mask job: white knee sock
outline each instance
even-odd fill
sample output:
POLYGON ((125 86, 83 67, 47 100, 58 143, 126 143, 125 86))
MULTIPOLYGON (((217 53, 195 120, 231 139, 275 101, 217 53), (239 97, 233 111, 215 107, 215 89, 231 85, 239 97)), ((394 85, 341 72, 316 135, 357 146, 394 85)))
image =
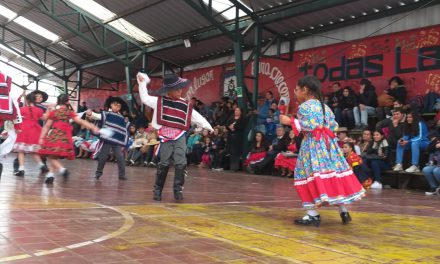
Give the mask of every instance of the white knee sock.
POLYGON ((21 171, 25 169, 24 166, 19 166, 18 170, 21 171))
POLYGON ((344 212, 348 212, 348 210, 344 205, 340 205, 338 206, 339 210, 340 213, 344 212))
POLYGON ((319 214, 320 213, 316 210, 307 210, 307 215, 314 216, 318 216, 319 214))
POLYGON ((62 167, 64 168, 60 168, 59 171, 59 173, 62 174, 66 171, 66 168, 62 167))
POLYGON ((48 174, 47 172, 46 178, 53 178, 54 177, 54 173, 53 172, 49 172, 48 174))
POLYGON ((40 161, 38 164, 40 168, 44 167, 46 165, 44 163, 40 161))

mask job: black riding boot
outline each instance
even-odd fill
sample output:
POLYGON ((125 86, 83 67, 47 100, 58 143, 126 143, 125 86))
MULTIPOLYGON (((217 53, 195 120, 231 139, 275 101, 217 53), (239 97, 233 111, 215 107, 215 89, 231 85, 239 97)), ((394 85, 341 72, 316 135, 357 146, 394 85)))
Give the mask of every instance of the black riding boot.
POLYGON ((164 166, 160 164, 158 164, 157 169, 156 180, 154 188, 154 194, 153 199, 157 201, 160 201, 162 192, 166 179, 169 167, 170 166, 164 166))
POLYGON ((186 165, 182 165, 178 164, 180 165, 175 165, 175 169, 174 186, 174 194, 175 200, 183 200, 183 195, 182 190, 183 192, 183 186, 185 181, 186 171, 186 165))
POLYGON ((19 168, 19 166, 18 157, 14 159, 13 163, 13 167, 14 173, 18 172, 19 168))

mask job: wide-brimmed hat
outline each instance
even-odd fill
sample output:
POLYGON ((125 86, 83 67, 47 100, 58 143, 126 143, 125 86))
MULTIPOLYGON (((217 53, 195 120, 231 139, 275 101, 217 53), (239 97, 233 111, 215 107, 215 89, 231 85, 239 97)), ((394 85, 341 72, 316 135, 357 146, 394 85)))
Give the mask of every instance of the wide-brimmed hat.
POLYGON ((163 78, 163 85, 158 91, 157 89, 157 94, 164 95, 165 95, 170 91, 182 89, 188 86, 191 82, 187 79, 182 78, 175 74, 166 74, 163 78))
POLYGON ((46 102, 48 99, 48 94, 40 90, 35 90, 30 93, 30 94, 34 96, 34 97, 38 94, 40 94, 41 95, 43 99, 41 103, 46 102))
POLYGON ((156 145, 160 143, 160 142, 155 139, 151 139, 151 141, 150 139, 146 145, 156 145))
POLYGON ((340 132, 348 132, 348 131, 347 127, 339 127, 337 130, 338 134, 340 132))
POLYGON ((121 106, 120 113, 126 112, 130 112, 129 111, 128 105, 122 98, 118 97, 109 96, 105 102, 104 105, 105 109, 109 109, 112 103, 116 102, 120 104, 121 106))

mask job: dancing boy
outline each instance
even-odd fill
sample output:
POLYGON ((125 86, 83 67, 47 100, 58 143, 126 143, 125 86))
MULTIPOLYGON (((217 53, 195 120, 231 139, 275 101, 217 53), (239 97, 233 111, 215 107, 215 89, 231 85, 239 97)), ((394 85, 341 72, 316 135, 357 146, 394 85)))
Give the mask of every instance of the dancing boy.
POLYGON ((137 77, 141 101, 146 105, 154 109, 152 121, 152 126, 159 131, 159 136, 161 140, 160 151, 160 161, 157 167, 157 172, 153 199, 157 201, 161 200, 162 191, 164 186, 171 160, 173 160, 175 171, 174 186, 173 188, 175 200, 182 200, 183 196, 182 192, 185 179, 186 163, 186 139, 185 135, 192 123, 198 126, 212 131, 213 129, 206 119, 201 116, 197 111, 193 110, 193 105, 181 97, 182 93, 182 89, 189 85, 189 80, 181 78, 174 74, 165 75, 163 81, 163 87, 158 91, 159 96, 150 96, 146 87, 150 80, 146 74, 142 73, 138 73, 137 77))

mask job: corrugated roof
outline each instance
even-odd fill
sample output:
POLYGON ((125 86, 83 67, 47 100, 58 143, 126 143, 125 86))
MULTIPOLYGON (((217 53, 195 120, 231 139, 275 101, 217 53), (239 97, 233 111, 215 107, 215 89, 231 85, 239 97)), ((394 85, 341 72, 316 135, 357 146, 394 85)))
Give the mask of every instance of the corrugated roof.
MULTIPOLYGON (((126 0, 122 1, 110 0, 94 0, 115 13, 123 16, 126 20, 152 36, 158 41, 181 40, 189 34, 196 34, 214 26, 182 0, 126 0)), ((18 32, 31 40, 49 48, 79 64, 109 57, 102 49, 93 46, 58 23, 54 20, 35 9, 30 8, 29 4, 23 0, 2 0, 0 4, 4 5, 14 11, 58 35, 67 43, 68 47, 64 46, 59 43, 53 43, 13 22, 7 24, 6 28, 18 32)), ((337 21, 341 18, 345 18, 346 22, 339 22, 341 27, 350 20, 350 15, 358 16, 363 10, 372 14, 374 7, 383 10, 387 4, 395 8, 399 6, 399 0, 354 0, 341 5, 289 18, 283 18, 265 25, 269 29, 282 35, 303 29, 307 31, 311 27, 317 28, 320 24, 329 25, 329 21, 337 21)), ((154 52, 153 55, 180 65, 189 64, 231 51, 232 41, 223 35, 196 42, 192 41, 192 48, 186 48, 182 45, 154 52)), ((256 12, 269 14, 280 10, 280 6, 285 8, 310 2, 317 3, 321 1, 303 0, 240 0, 256 12)), ((118 62, 89 69, 97 74, 114 79, 125 79, 124 66, 118 62)), ((45 71, 34 64, 22 59, 17 59, 18 63, 22 64, 32 70, 40 73, 45 71)), ((67 14, 71 9, 64 4, 62 0, 58 0, 56 10, 67 14)), ((77 18, 67 15, 60 18, 74 26, 77 18)), ((245 44, 253 44, 255 36, 252 32, 245 37, 245 44)), ((107 39, 108 43, 114 43, 121 38, 108 34, 107 39)), ((14 35, 6 32, 5 41, 10 42, 16 39, 14 35)), ((124 46, 120 44, 110 48, 114 51, 123 51, 124 46)), ((83 33, 91 37, 90 33, 84 23, 81 27, 83 33)), ((49 56, 47 62, 54 63, 59 60, 55 56, 49 56)), ((273 37, 271 32, 263 30, 263 38, 273 37)), ((8 21, 0 15, 0 24, 4 25, 8 21)), ((11 43, 15 47, 22 50, 19 43, 11 43)), ((153 68, 156 63, 149 63, 149 69, 153 68)), ((61 67, 62 63, 58 62, 54 67, 61 67)), ((140 67, 138 59, 134 67, 140 67)), ((13 54, 3 53, 9 57, 13 54)), ((38 0, 33 2, 42 5, 38 0)), ((223 21, 220 15, 217 20, 223 21)), ((192 0, 197 4, 200 0, 192 0)), ((156 60, 150 58, 150 62, 156 60)), ((429 2, 424 0, 419 2, 429 2)), ((41 50, 36 53, 41 54, 41 50)))

